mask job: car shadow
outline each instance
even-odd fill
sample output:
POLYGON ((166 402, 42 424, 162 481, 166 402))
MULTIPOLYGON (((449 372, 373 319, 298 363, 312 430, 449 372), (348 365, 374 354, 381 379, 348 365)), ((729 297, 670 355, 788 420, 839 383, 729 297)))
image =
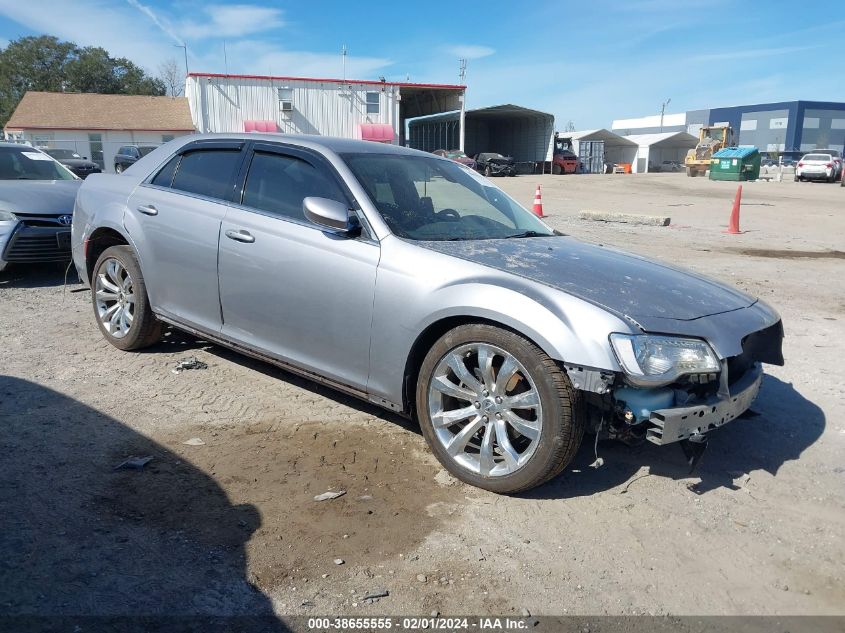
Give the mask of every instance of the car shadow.
POLYGON ((264 361, 243 354, 170 326, 158 344, 137 351, 140 353, 172 353, 181 351, 202 350, 224 360, 243 366, 277 380, 283 381, 312 393, 329 399, 339 404, 353 408, 384 421, 390 422, 404 429, 421 435, 420 427, 415 421, 358 398, 352 396, 264 361))
POLYGON ((0 630, 206 630, 287 631, 286 625, 274 615, 270 599, 249 583, 244 546, 262 523, 255 506, 234 504, 213 478, 170 450, 112 418, 68 396, 23 379, 0 375, 0 522, 0 630), (115 468, 131 456, 153 459, 137 469, 115 468))
POLYGON ((0 272, 0 291, 4 288, 41 288, 61 286, 66 283, 70 289, 83 288, 75 268, 67 264, 53 263, 38 263, 36 264, 9 264, 6 269, 0 272))
POLYGON ((708 447, 692 475, 680 446, 657 446, 647 442, 635 447, 629 447, 619 442, 605 441, 598 444, 598 453, 604 464, 597 468, 591 466, 596 460, 593 436, 586 436, 576 458, 559 477, 544 485, 521 496, 536 499, 565 498, 587 496, 624 485, 623 493, 639 479, 648 476, 667 477, 673 479, 700 479, 689 485, 690 492, 701 495, 718 488, 738 489, 735 481, 755 470, 763 470, 775 476, 784 463, 796 459, 822 435, 826 424, 824 413, 819 407, 796 390, 793 385, 770 375, 765 375, 760 394, 752 408, 758 415, 744 416, 711 433, 708 447), (648 467, 648 472, 640 472, 643 466, 648 467))

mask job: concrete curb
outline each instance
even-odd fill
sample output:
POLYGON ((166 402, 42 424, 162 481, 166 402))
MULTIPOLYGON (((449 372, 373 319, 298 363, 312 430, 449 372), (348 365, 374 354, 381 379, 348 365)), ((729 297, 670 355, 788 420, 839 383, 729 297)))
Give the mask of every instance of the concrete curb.
POLYGON ((583 220, 624 223, 637 225, 658 226, 668 226, 671 222, 671 218, 667 216, 654 216, 630 214, 593 210, 582 210, 579 214, 579 219, 583 220))

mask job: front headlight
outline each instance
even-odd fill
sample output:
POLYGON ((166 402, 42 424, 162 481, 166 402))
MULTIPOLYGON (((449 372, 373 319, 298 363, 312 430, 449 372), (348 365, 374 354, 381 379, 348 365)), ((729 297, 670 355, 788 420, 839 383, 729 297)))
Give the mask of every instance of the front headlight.
POLYGON ((720 363, 709 344, 703 340, 659 335, 631 335, 615 333, 610 335, 610 341, 618 361, 631 382, 640 386, 656 386, 669 384, 682 375, 704 373, 716 373, 720 371, 720 363))
POLYGON ((10 212, 2 210, 0 210, 0 222, 11 222, 17 220, 16 216, 10 212))

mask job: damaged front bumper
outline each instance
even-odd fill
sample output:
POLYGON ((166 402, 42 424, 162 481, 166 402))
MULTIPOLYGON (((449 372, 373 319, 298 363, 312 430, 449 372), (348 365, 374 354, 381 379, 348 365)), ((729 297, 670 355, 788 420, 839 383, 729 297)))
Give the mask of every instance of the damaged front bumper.
POLYGON ((646 440, 659 445, 668 444, 684 440, 694 436, 702 435, 737 418, 749 408, 758 395, 763 375, 762 366, 756 362, 737 382, 730 386, 729 393, 725 395, 715 395, 700 403, 694 405, 659 409, 653 410, 646 423, 650 425, 646 432, 646 440))

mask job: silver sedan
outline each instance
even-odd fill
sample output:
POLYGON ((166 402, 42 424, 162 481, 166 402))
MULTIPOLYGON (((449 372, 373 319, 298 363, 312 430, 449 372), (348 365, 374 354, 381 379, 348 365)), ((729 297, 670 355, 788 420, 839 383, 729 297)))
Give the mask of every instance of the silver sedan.
POLYGON ((156 344, 165 323, 278 365, 417 420, 433 452, 449 471, 467 483, 504 494, 530 489, 554 477, 572 460, 586 431, 627 441, 702 447, 708 432, 742 414, 756 397, 762 377, 760 363, 782 364, 780 316, 760 300, 696 274, 556 233, 480 175, 452 161, 400 147, 351 140, 256 134, 185 136, 155 150, 120 175, 92 175, 80 188, 73 224, 73 256, 81 277, 92 285, 94 316, 106 340, 123 351, 156 344))

